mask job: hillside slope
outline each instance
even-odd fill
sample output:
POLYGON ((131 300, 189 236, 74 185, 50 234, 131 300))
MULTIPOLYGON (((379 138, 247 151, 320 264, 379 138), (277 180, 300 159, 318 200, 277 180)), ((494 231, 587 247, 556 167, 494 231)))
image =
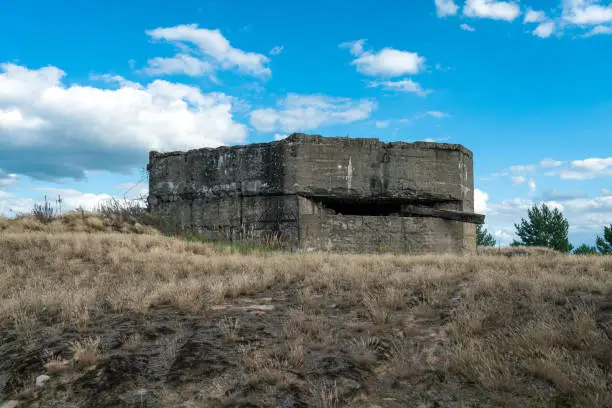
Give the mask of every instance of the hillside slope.
POLYGON ((581 257, 551 254, 510 257, 497 255, 433 256, 290 254, 271 252, 236 253, 229 247, 188 242, 159 235, 109 232, 6 232, 0 236, 0 403, 10 399, 29 407, 198 407, 202 406, 285 407, 549 407, 612 407, 612 257, 581 257), (36 378, 44 374, 50 377, 42 387, 35 387, 36 378))

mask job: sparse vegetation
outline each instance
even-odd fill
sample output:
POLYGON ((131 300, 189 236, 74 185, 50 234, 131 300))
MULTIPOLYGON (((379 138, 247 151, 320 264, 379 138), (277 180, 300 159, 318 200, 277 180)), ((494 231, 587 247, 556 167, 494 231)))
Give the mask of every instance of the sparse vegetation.
POLYGON ((146 197, 143 197, 132 200, 124 199, 123 201, 116 198, 111 198, 101 202, 97 205, 96 211, 102 215, 108 218, 122 217, 128 219, 132 218, 137 219, 147 212, 146 197))
POLYGON ((12 219, 0 218, 0 231, 7 233, 15 233, 38 232, 51 234, 72 233, 120 232, 125 233, 156 235, 162 234, 157 229, 149 225, 141 224, 134 220, 124 219, 119 220, 106 217, 99 213, 76 210, 60 214, 56 214, 42 222, 40 216, 34 215, 19 215, 12 219))
POLYGON ((612 397, 612 257, 573 257, 545 248, 481 248, 475 255, 380 255, 290 254, 267 250, 242 252, 228 246, 167 237, 151 229, 138 233, 129 219, 114 225, 107 216, 73 212, 44 224, 32 216, 2 221, 0 244, 0 344, 0 399, 20 399, 24 406, 50 406, 62 403, 79 406, 238 406, 379 406, 541 406, 608 407, 612 397), (42 389, 32 386, 37 375, 47 374, 52 378, 42 389), (105 227, 86 219, 98 218, 105 227))
POLYGON ((47 196, 45 194, 44 198, 44 202, 41 204, 35 204, 31 214, 35 217, 35 219, 44 224, 47 224, 53 221, 57 213, 55 209, 52 207, 51 203, 47 200, 47 196))

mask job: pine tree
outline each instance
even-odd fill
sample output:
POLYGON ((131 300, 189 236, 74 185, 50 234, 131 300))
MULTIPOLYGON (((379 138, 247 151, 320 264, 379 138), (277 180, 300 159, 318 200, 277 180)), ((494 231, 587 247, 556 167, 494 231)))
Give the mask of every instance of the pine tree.
POLYGON ((598 252, 596 247, 588 245, 583 243, 582 245, 581 245, 573 251, 573 254, 578 255, 596 255, 598 252))
POLYGON ((598 234, 596 241, 596 245, 597 249, 600 254, 612 254, 612 224, 608 227, 604 227, 604 235, 602 238, 598 234))
POLYGON ((569 222, 557 208, 551 210, 546 204, 542 204, 541 208, 535 205, 528 211, 528 220, 522 219, 520 224, 514 224, 518 236, 521 240, 513 242, 513 245, 534 246, 546 247, 563 252, 570 252, 573 247, 568 239, 569 222))
POLYGON ((477 246, 483 246, 492 247, 496 245, 496 242, 492 235, 485 229, 483 225, 479 224, 477 224, 476 231, 476 238, 477 246))

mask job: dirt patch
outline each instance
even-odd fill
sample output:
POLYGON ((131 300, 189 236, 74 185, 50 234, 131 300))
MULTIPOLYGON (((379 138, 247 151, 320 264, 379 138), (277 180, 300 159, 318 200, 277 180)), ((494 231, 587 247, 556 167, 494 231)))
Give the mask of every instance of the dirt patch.
MULTIPOLYGON (((300 311, 302 306, 289 301, 275 302, 274 298, 287 298, 286 293, 280 292, 266 298, 238 298, 234 304, 220 305, 202 316, 181 312, 166 306, 153 309, 144 315, 128 313, 95 317, 96 328, 86 332, 63 330, 54 337, 45 336, 45 329, 31 333, 30 344, 33 348, 25 349, 16 341, 4 342, 0 348, 0 372, 8 373, 8 380, 2 390, 5 396, 18 396, 30 406, 47 406, 69 400, 80 406, 114 407, 129 406, 166 406, 191 401, 202 406, 281 406, 285 407, 340 406, 342 401, 351 401, 358 406, 403 406, 414 401, 434 401, 440 398, 452 399, 453 392, 445 377, 435 374, 437 359, 426 356, 428 370, 414 370, 408 375, 395 365, 400 357, 392 353, 401 351, 403 361, 415 362, 426 353, 434 354, 440 334, 430 320, 408 313, 395 319, 406 322, 406 337, 415 347, 393 350, 398 340, 391 325, 372 333, 376 328, 365 321, 369 332, 347 330, 351 323, 360 321, 355 313, 341 314, 331 300, 316 302, 314 313, 300 311), (31 389, 31 376, 45 372, 46 359, 39 351, 45 349, 48 356, 70 357, 69 343, 88 337, 99 337, 103 357, 91 367, 72 366, 64 372, 53 374, 43 389, 31 389), (235 342, 228 338, 221 323, 229 316, 237 321, 235 342), (422 383, 428 386, 413 387, 422 383)), ((1 333, 4 339, 15 339, 14 329, 8 328, 1 333)))

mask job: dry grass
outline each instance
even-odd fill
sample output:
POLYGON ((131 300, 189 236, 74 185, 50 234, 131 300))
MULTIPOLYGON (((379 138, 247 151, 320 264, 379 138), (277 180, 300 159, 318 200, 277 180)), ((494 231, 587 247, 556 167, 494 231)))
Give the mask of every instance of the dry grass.
POLYGON ((73 356, 73 360, 77 363, 85 367, 93 366, 99 361, 101 357, 100 350, 100 338, 88 338, 82 341, 76 341, 71 343, 70 346, 73 356))
POLYGON ((313 398, 312 400, 313 404, 312 405, 317 408, 337 408, 341 406, 341 403, 339 391, 335 381, 332 382, 322 381, 321 382, 312 384, 310 390, 313 398))
POLYGON ((48 374, 56 374, 67 371, 70 367, 70 361, 62 359, 58 356, 51 358, 44 366, 48 374))
POLYGON ((130 351, 137 351, 142 347, 143 343, 143 339, 141 333, 135 333, 131 334, 122 336, 121 343, 123 347, 130 351))
POLYGON ((142 225, 134 220, 129 220, 123 217, 116 215, 106 215, 96 212, 73 211, 60 215, 54 216, 47 222, 43 222, 32 215, 21 215, 13 219, 4 218, 0 216, 0 234, 12 233, 35 232, 43 232, 53 234, 82 232, 86 233, 103 232, 116 232, 142 234, 159 235, 160 233, 153 227, 142 225))
POLYGON ((219 327, 224 337, 226 342, 234 344, 238 339, 238 332, 240 325, 239 318, 233 318, 226 316, 219 321, 219 327))
MULTIPOLYGON (((74 339, 63 346, 81 366, 105 365, 108 358, 99 336, 111 343, 125 316, 145 322, 139 332, 130 327, 117 342, 123 353, 155 353, 169 373, 182 361, 194 370, 193 390, 182 383, 164 393, 206 407, 203 398, 214 398, 219 405, 236 403, 248 395, 265 405, 275 393, 293 393, 313 406, 335 407, 359 400, 383 406, 431 402, 431 392, 467 401, 478 399, 483 406, 498 406, 496 401, 514 401, 521 406, 565 401, 566 406, 609 407, 612 395, 612 340, 600 323, 605 304, 612 300, 612 257, 574 257, 541 250, 525 256, 499 256, 497 249, 470 256, 433 256, 301 254, 266 253, 243 255, 219 246, 184 241, 153 234, 89 233, 114 229, 91 218, 76 219, 69 233, 65 219, 42 225, 26 217, 16 222, 0 222, 0 326, 15 331, 17 340, 34 348, 50 327, 74 339), (235 361, 223 370, 215 366, 217 360, 206 360, 200 370, 197 360, 218 349, 220 361, 235 361), (326 377, 311 377, 318 371, 346 370, 326 377), (344 376, 358 383, 358 392, 342 383, 344 376), (272 308, 246 306, 265 302, 262 297, 271 298, 272 308), (200 385, 202 371, 213 377, 200 385), (223 305, 236 306, 230 318, 223 305), (112 317, 117 325, 99 326, 112 317), (146 325, 154 323, 157 331, 153 335, 146 325), (185 321, 185 327, 173 326, 175 320, 185 321)), ((59 375, 67 369, 63 359, 46 362, 47 372, 59 375)), ((0 355, 4 360, 19 356, 0 355)))

